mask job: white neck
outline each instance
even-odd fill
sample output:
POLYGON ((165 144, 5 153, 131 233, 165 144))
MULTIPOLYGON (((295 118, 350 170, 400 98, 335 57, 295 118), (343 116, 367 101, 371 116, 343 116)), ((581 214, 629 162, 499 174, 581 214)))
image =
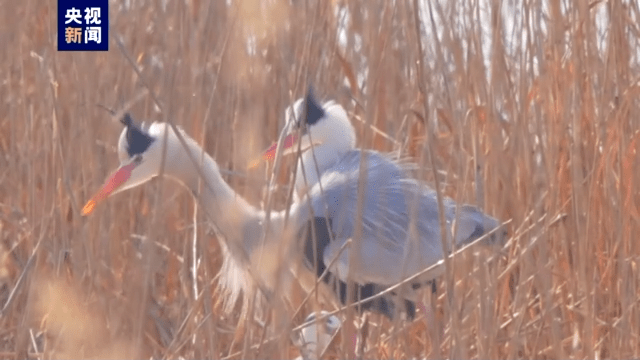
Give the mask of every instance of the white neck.
MULTIPOLYGON (((321 175, 327 170, 338 163, 339 160, 348 152, 355 148, 355 132, 349 123, 349 128, 339 129, 329 136, 322 139, 320 144, 312 147, 302 153, 299 160, 295 184, 299 197, 305 192, 305 189, 309 189, 319 181, 321 175)), ((311 135, 313 140, 313 129, 311 135)))
MULTIPOLYGON (((284 212, 272 212, 270 236, 264 236, 265 213, 249 204, 228 185, 221 176, 217 163, 191 139, 182 132, 183 137, 187 145, 188 151, 200 166, 202 176, 175 134, 171 132, 171 136, 168 141, 166 174, 188 187, 200 202, 201 207, 225 241, 218 239, 223 253, 223 263, 221 271, 220 286, 227 296, 226 309, 231 312, 242 290, 248 292, 253 286, 254 282, 247 269, 249 265, 254 269, 254 275, 261 275, 264 285, 271 286, 273 272, 279 268, 281 262, 277 262, 278 256, 273 256, 280 251, 283 236, 284 212)), ((308 207, 297 206, 290 211, 292 230, 297 231, 305 215, 303 210, 308 207)))
POLYGON ((345 152, 346 151, 337 151, 329 144, 320 144, 305 151, 300 157, 298 163, 295 184, 296 189, 301 196, 307 187, 309 189, 319 182, 320 177, 325 171, 333 166, 341 159, 345 152))
POLYGON ((261 212, 249 204, 229 186, 221 176, 217 163, 192 140, 186 138, 191 156, 200 166, 196 166, 189 157, 186 151, 182 151, 180 157, 180 165, 173 168, 175 171, 167 170, 168 174, 183 183, 200 201, 205 210, 213 221, 220 232, 230 241, 240 241, 246 236, 243 232, 246 226, 251 223, 258 223, 261 219, 261 212), (201 173, 197 170, 201 168, 201 173))

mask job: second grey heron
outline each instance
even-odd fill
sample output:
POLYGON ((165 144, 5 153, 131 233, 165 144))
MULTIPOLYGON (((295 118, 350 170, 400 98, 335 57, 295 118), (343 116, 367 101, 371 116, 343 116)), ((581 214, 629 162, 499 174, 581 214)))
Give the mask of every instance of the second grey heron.
MULTIPOLYGON (((355 149, 356 138, 355 131, 343 107, 333 101, 329 101, 321 105, 317 102, 310 89, 306 97, 299 99, 286 110, 284 131, 286 135, 284 142, 284 154, 296 152, 298 139, 301 152, 296 169, 294 200, 298 201, 308 191, 311 196, 317 196, 335 174, 355 176, 359 173, 361 156, 366 156, 367 166, 376 168, 376 177, 367 177, 375 183, 365 183, 365 207, 371 204, 388 204, 388 214, 396 217, 389 223, 406 225, 410 214, 406 195, 418 195, 418 209, 416 217, 418 236, 424 237, 417 243, 424 248, 408 255, 409 264, 427 263, 432 264, 442 259, 440 240, 436 233, 438 225, 436 192, 409 176, 406 170, 412 165, 398 160, 395 155, 383 154, 374 151, 355 149), (380 187, 374 182, 386 176, 395 179, 380 187), (382 189, 388 197, 376 199, 375 189, 382 189), (406 193, 400 194, 403 190, 389 188, 391 184, 402 187, 406 193), (423 259, 410 258, 414 255, 423 259)), ((375 253, 381 252, 380 262, 377 269, 367 268, 368 274, 361 279, 359 290, 366 298, 394 283, 389 279, 397 279, 404 263, 398 253, 385 252, 383 240, 374 241, 372 237, 389 238, 394 236, 391 232, 381 233, 372 229, 366 233, 371 237, 363 237, 362 247, 370 249, 366 254, 370 260, 376 258, 375 253), (372 274, 379 270, 386 273, 379 273, 374 280, 372 274), (365 278, 370 282, 364 285, 365 278)), ((460 246, 472 242, 499 225, 496 219, 486 215, 471 205, 461 205, 457 217, 456 245, 460 246)), ((327 252, 319 261, 318 275, 325 270, 324 266, 336 252, 335 248, 344 244, 344 238, 339 238, 329 248, 330 236, 325 229, 335 230, 334 225, 327 227, 327 221, 316 213, 316 235, 323 241, 318 247, 327 252)), ((456 203, 445 197, 444 203, 447 225, 453 227, 456 220, 456 203)), ((351 209, 347 221, 353 220, 357 200, 353 198, 343 199, 342 207, 351 209)), ((276 143, 263 154, 264 159, 274 158, 276 143)), ((377 307, 385 314, 389 305, 384 299, 378 301, 377 307)), ((409 300, 406 304, 407 313, 411 316, 413 305, 409 300)), ((343 254, 341 260, 343 264, 348 263, 348 254, 343 254)), ((353 234, 353 225, 349 224, 346 233, 353 234)), ((363 218, 364 224, 371 224, 375 229, 375 223, 363 218)), ((417 282, 412 285, 412 290, 417 289, 421 284, 417 282)), ((343 289, 341 296, 344 301, 344 284, 340 284, 343 289)), ((413 275, 415 268, 407 271, 413 275)), ((505 234, 496 234, 493 239, 505 234)), ((343 274, 349 270, 341 268, 343 274)), ((343 281, 347 276, 339 276, 343 281)), ((356 191, 348 193, 353 195, 356 191)))

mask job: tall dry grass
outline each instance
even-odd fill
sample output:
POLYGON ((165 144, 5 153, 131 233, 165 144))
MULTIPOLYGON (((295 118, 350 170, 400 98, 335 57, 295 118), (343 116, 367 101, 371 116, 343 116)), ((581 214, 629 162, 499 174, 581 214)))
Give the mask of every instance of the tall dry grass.
MULTIPOLYGON (((451 294, 441 285, 434 316, 409 323, 390 323, 372 316, 362 354, 364 358, 448 357, 453 358, 627 358, 640 357, 639 264, 638 159, 640 108, 640 11, 637 1, 614 1, 430 2, 421 5, 407 1, 237 1, 167 0, 164 9, 161 2, 135 1, 126 9, 116 1, 111 3, 111 50, 106 53, 61 53, 56 51, 56 2, 30 0, 4 3, 0 24, 0 235, 0 358, 278 358, 297 355, 286 332, 275 340, 256 346, 270 337, 253 318, 222 314, 214 287, 221 257, 215 240, 198 217, 198 248, 193 252, 193 202, 188 192, 168 181, 159 180, 109 199, 92 217, 82 218, 78 209, 117 165, 115 146, 121 127, 96 103, 117 109, 129 104, 136 119, 173 120, 199 141, 224 169, 233 171, 227 181, 254 205, 262 204, 268 170, 244 171, 247 163, 277 136, 284 108, 313 82, 320 95, 334 97, 347 107, 359 131, 359 146, 381 150, 400 149, 423 165, 420 176, 432 184, 436 173, 446 194, 460 201, 476 204, 499 219, 510 220, 510 242, 500 255, 478 250, 453 262, 451 294), (161 104, 156 106, 147 91, 156 94, 161 104), (524 17, 513 16, 512 4, 524 17)), ((328 356, 345 358, 350 348, 349 336, 334 343, 328 356)), ((286 186, 287 166, 280 175, 280 183, 286 186)))

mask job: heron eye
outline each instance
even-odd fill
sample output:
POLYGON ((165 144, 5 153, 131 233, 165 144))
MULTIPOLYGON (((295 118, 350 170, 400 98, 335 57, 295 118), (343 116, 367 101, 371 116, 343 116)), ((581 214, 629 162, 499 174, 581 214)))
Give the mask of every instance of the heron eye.
POLYGON ((142 155, 138 154, 134 156, 133 160, 136 164, 140 164, 142 161, 142 155))

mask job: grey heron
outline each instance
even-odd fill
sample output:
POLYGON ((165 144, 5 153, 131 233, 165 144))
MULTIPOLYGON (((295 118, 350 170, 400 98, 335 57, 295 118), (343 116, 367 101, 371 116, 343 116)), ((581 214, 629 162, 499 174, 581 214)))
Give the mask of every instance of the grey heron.
MULTIPOLYGON (((403 164, 382 153, 366 150, 350 150, 319 174, 319 182, 309 188, 304 198, 292 204, 289 210, 289 225, 301 238, 305 265, 327 284, 333 284, 333 290, 340 301, 346 304, 348 277, 355 284, 352 294, 365 299, 438 262, 449 249, 442 249, 436 195, 433 190, 407 174, 403 164), (415 199, 417 208, 414 225, 418 236, 410 237, 410 207, 415 199), (356 234, 356 226, 362 226, 360 247, 343 246, 356 234), (366 156, 367 165, 364 177, 364 189, 360 189, 360 156, 366 156), (356 223, 359 192, 363 197, 362 223, 356 223), (349 257, 354 250, 359 258, 358 266, 350 266, 349 257)), ((161 174, 176 180, 197 195, 204 210, 209 214, 215 229, 227 240, 220 242, 223 254, 220 284, 226 291, 228 304, 233 304, 240 294, 252 288, 252 278, 242 263, 245 255, 252 261, 268 247, 280 244, 289 227, 285 228, 285 211, 272 212, 267 233, 265 212, 250 205, 225 182, 215 161, 179 128, 180 137, 166 122, 137 126, 127 113, 122 120, 125 127, 119 138, 118 151, 120 166, 82 210, 84 215, 91 213, 98 202, 117 193, 140 185, 161 174)), ((459 208, 456 243, 460 245, 474 240, 499 226, 498 220, 464 204, 459 208)), ((434 273, 427 273, 412 282, 402 294, 404 302, 397 303, 394 298, 379 297, 367 302, 362 300, 360 309, 370 309, 391 317, 400 309, 412 318, 415 312, 415 290, 434 278, 434 273)), ((327 113, 308 95, 303 118, 307 126, 312 126, 327 113)), ((451 226, 456 216, 456 203, 447 197, 444 203, 447 222, 446 235, 451 239, 451 226)), ((495 234, 490 237, 493 242, 501 237, 495 234)))
MULTIPOLYGON (((310 88, 306 98, 300 98, 286 109, 284 132, 286 136, 284 140, 284 154, 294 153, 299 148, 301 153, 298 159, 295 181, 294 201, 298 201, 309 191, 316 194, 325 186, 324 181, 331 178, 333 172, 352 175, 358 173, 362 154, 366 153, 369 166, 380 166, 381 173, 387 170, 392 177, 398 176, 394 184, 418 196, 418 236, 424 237, 418 243, 425 247, 423 252, 418 251, 416 256, 432 259, 443 259, 437 231, 437 202, 435 192, 424 184, 420 184, 405 172, 412 165, 401 161, 394 155, 356 149, 356 137, 355 130, 342 106, 333 101, 326 102, 322 105, 316 101, 310 88)), ((497 220, 480 212, 476 207, 462 204, 456 217, 456 203, 447 197, 444 201, 447 224, 452 228, 457 220, 458 229, 455 241, 457 246, 465 245, 482 236, 499 225, 497 220)), ((395 270, 401 270, 402 259, 396 252, 395 257, 389 253, 391 259, 396 259, 391 266, 383 266, 388 272, 388 277, 381 273, 376 280, 366 276, 362 276, 372 281, 359 288, 364 297, 370 296, 390 285, 389 279, 393 278, 397 279, 395 270)), ((400 220, 404 225, 410 215, 406 197, 397 190, 388 192, 389 197, 390 213, 404 218, 400 220)), ((371 253, 381 251, 380 246, 385 243, 373 241, 374 231, 370 231, 370 237, 365 237, 362 246, 371 248, 371 253)), ((318 237, 328 242, 329 236, 326 232, 327 225, 322 219, 316 218, 320 230, 316 230, 318 237)), ((268 160, 274 157, 277 144, 273 144, 263 155, 263 159, 268 160)), ((409 316, 414 310, 412 302, 408 300, 406 309, 409 316)), ((356 200, 352 198, 345 206, 355 208, 356 200)), ((365 200, 365 203, 376 197, 373 190, 365 200)), ((376 306, 385 309, 389 305, 384 301, 376 306)), ((348 263, 347 254, 343 254, 342 261, 348 263)), ((422 284, 414 283, 411 287, 415 290, 422 284)), ((325 255, 322 260, 327 264, 330 257, 325 255)), ((381 200, 371 200, 377 205, 385 201, 381 200)), ((369 188, 376 189, 376 185, 364 184, 369 188)), ((505 234, 496 234, 491 239, 499 238, 505 234)), ((321 264, 318 275, 326 268, 321 264)), ((322 243, 319 248, 328 249, 322 243)), ((381 236, 391 236, 390 232, 381 236)), ((336 244, 344 243, 339 239, 336 244)), ((330 249, 328 253, 336 253, 330 249)), ((383 258, 381 264, 388 258, 383 258)), ((372 268, 369 275, 374 272, 372 268)), ((343 268, 343 273, 348 270, 343 268)))

